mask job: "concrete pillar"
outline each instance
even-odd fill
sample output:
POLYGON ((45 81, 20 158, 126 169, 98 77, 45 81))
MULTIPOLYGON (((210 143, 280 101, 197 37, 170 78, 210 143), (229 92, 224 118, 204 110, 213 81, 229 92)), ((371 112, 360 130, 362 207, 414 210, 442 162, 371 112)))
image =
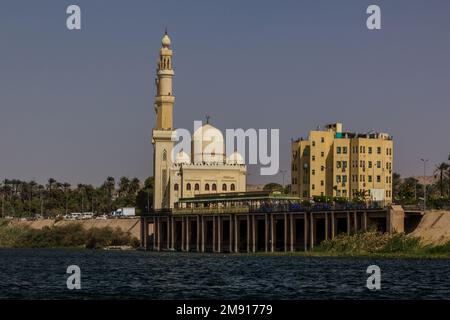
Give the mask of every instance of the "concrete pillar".
POLYGON ((186 217, 182 216, 181 221, 182 236, 181 237, 181 251, 185 251, 185 218, 186 217))
POLYGON ((347 229, 347 235, 350 235, 350 226, 351 228, 350 223, 350 213, 348 212, 346 213, 347 229))
POLYGON ((229 249, 230 253, 233 252, 233 215, 230 214, 229 217, 229 249))
POLYGON ((403 209, 402 206, 398 205, 391 205, 388 209, 386 222, 387 220, 387 231, 390 233, 398 232, 400 233, 404 232, 404 224, 405 214, 403 209))
POLYGON ((250 253, 250 216, 251 215, 247 214, 247 253, 250 253))
POLYGON ((157 246, 157 218, 154 218, 153 221, 153 250, 155 250, 156 252, 157 246))
POLYGON ((205 226, 205 218, 202 214, 201 219, 201 252, 205 252, 205 239, 206 235, 205 226))
POLYGON ((324 215, 325 215, 325 240, 328 240, 329 234, 328 236, 329 231, 328 218, 328 214, 326 211, 324 215))
POLYGON ((257 242, 256 237, 257 221, 255 216, 253 213, 252 218, 252 252, 255 253, 256 251, 256 244, 257 246, 256 240, 257 242))
POLYGON ((368 212, 364 211, 363 216, 363 227, 364 231, 367 231, 367 213, 368 212))
POLYGON ((265 252, 268 252, 269 246, 268 248, 269 240, 269 222, 268 215, 266 212, 265 217, 265 252))
POLYGON ((290 251, 293 252, 295 251, 294 236, 294 222, 293 215, 294 214, 290 213, 290 224, 289 222, 290 230, 290 251))
POLYGON ((270 228, 271 232, 270 237, 271 241, 270 242, 270 251, 273 252, 275 251, 276 229, 276 223, 275 216, 272 212, 270 215, 270 228))
POLYGON ((196 237, 196 248, 197 252, 200 252, 200 236, 201 232, 200 217, 201 216, 197 215, 196 223, 197 227, 196 228, 197 232, 196 237))
POLYGON ((171 240, 170 242, 171 237, 170 234, 171 236, 170 229, 170 217, 167 217, 167 224, 166 228, 167 230, 167 234, 166 238, 167 240, 166 247, 169 251, 170 247, 170 244, 171 240))
POLYGON ((314 217, 312 212, 310 212, 310 248, 313 249, 314 247, 314 238, 315 234, 314 225, 314 217))
POLYGON ((305 211, 304 216, 304 250, 306 253, 308 246, 308 223, 307 214, 305 211))
POLYGON ((171 249, 174 250, 175 248, 175 221, 174 217, 171 217, 171 249))
POLYGON ((189 217, 186 217, 186 251, 189 252, 190 250, 190 221, 189 217))
POLYGON ((221 241, 222 235, 221 228, 222 230, 221 221, 221 215, 217 216, 217 232, 218 236, 217 239, 218 245, 217 250, 220 254, 221 250, 221 241))
POLYGON ((334 239, 335 237, 335 230, 336 232, 335 225, 335 214, 333 210, 331 213, 331 239, 334 239))
POLYGON ((213 224, 212 222, 213 228, 213 252, 216 252, 216 247, 217 243, 216 240, 217 235, 216 222, 216 218, 214 215, 212 216, 213 222, 212 220, 213 224))
POLYGON ((157 250, 160 251, 161 249, 161 220, 160 218, 156 219, 158 220, 157 225, 158 232, 157 237, 157 250))
POLYGON ((148 244, 147 242, 148 240, 148 222, 146 217, 142 216, 141 215, 140 224, 140 235, 141 237, 140 246, 146 250, 149 248, 147 248, 148 244))
POLYGON ((357 215, 357 211, 355 211, 354 214, 354 233, 357 233, 358 231, 358 226, 357 215))
POLYGON ((289 233, 288 224, 288 220, 287 213, 284 213, 284 251, 287 252, 288 250, 288 242, 289 236, 288 238, 289 233))
POLYGON ((238 253, 239 251, 239 245, 238 228, 238 216, 236 215, 234 215, 234 241, 235 253, 238 253))

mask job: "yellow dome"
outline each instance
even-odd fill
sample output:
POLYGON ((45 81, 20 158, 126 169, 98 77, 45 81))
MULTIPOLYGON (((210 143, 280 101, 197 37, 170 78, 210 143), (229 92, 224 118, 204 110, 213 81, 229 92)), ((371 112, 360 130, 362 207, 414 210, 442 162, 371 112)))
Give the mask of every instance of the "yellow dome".
POLYGON ((214 127, 209 124, 206 124, 196 130, 193 135, 193 141, 194 163, 224 163, 224 139, 222 134, 220 130, 214 127))
POLYGON ((165 47, 169 47, 171 45, 171 41, 167 33, 163 36, 162 41, 162 46, 165 47))

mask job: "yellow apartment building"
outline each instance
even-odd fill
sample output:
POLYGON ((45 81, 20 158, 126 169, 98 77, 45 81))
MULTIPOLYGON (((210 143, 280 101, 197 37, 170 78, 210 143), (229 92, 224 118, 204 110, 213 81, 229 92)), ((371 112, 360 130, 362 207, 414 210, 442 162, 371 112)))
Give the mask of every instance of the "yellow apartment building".
POLYGON ((343 197, 351 200, 357 197, 369 201, 379 201, 389 205, 392 201, 393 138, 386 133, 370 132, 366 133, 344 132, 341 123, 334 123, 310 132, 307 139, 300 138, 292 141, 291 189, 293 194, 305 199, 311 199, 315 196, 343 197))

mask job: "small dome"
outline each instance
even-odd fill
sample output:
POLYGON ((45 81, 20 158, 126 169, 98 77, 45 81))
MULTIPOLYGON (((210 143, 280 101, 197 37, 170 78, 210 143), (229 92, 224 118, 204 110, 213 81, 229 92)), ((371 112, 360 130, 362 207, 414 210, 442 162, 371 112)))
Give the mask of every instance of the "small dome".
POLYGON ((224 163, 225 158, 224 151, 224 139, 221 131, 209 124, 205 124, 194 132, 193 137, 194 163, 224 163))
POLYGON ((189 164, 190 162, 190 156, 186 153, 187 152, 181 151, 176 155, 175 162, 177 164, 189 164))
POLYGON ((227 163, 230 164, 234 164, 241 165, 245 164, 244 159, 241 154, 236 151, 231 154, 231 155, 227 157, 227 163))
POLYGON ((165 47, 169 47, 171 45, 171 41, 167 33, 163 36, 162 41, 162 46, 165 47))

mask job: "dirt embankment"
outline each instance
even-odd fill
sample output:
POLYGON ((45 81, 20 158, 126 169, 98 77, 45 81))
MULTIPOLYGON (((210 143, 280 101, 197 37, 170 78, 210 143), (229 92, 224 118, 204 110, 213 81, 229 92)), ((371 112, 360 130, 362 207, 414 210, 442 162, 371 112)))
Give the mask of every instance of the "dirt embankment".
POLYGON ((417 227, 410 235, 413 236, 421 237, 425 242, 430 243, 438 244, 443 243, 450 240, 450 211, 431 211, 425 213, 417 227))
POLYGON ((55 220, 49 219, 30 221, 14 221, 13 223, 21 224, 22 225, 26 225, 32 228, 40 229, 46 226, 65 226, 69 224, 80 223, 85 229, 96 228, 100 228, 109 227, 113 229, 118 228, 125 232, 130 232, 130 234, 140 240, 140 219, 136 218, 130 218, 128 219, 114 219, 100 220, 95 219, 81 220, 70 221, 72 220, 62 220, 55 223, 55 220))

